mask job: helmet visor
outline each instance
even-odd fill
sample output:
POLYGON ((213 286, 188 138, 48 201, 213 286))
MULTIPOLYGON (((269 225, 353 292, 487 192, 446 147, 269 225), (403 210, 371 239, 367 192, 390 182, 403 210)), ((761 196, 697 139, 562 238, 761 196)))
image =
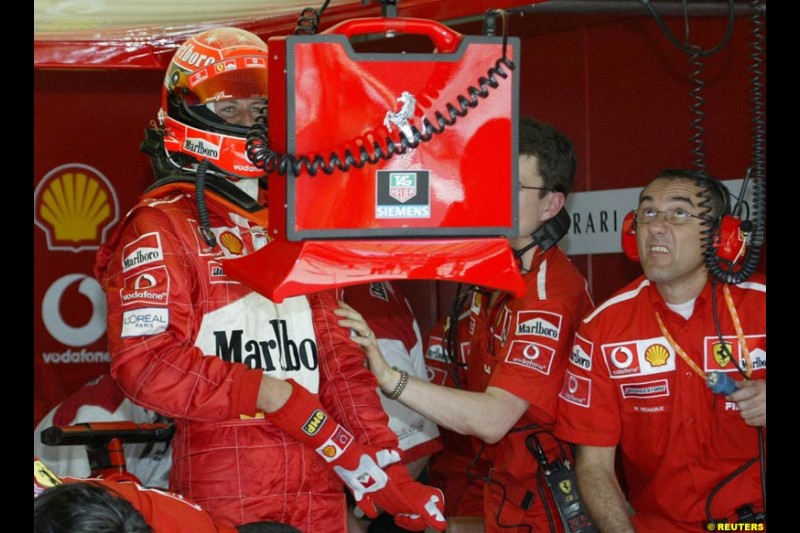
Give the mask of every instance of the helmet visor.
POLYGON ((266 98, 234 98, 208 102, 206 106, 210 111, 227 123, 232 125, 249 127, 253 125, 260 116, 266 116, 266 98))
POLYGON ((241 99, 265 99, 268 92, 268 73, 265 57, 243 56, 214 63, 192 73, 189 77, 189 89, 198 99, 197 103, 219 102, 224 100, 241 99))

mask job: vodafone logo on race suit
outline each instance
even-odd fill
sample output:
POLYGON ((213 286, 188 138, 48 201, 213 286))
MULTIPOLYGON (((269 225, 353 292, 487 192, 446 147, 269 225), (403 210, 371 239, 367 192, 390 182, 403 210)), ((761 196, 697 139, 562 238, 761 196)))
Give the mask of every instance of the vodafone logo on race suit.
POLYGON ((153 304, 168 305, 169 301, 169 275, 165 266, 158 266, 135 274, 124 279, 123 286, 120 290, 120 299, 123 307, 138 304, 153 304))
POLYGON ((586 408, 590 407, 591 399, 591 385, 592 383, 590 379, 578 376, 567 370, 564 381, 559 397, 570 403, 586 408))
POLYGON ((141 236, 124 247, 122 257, 122 267, 123 273, 147 264, 163 261, 164 257, 162 249, 160 235, 156 232, 151 232, 141 236))
POLYGON ((555 354, 555 350, 547 346, 532 342, 513 340, 510 347, 505 360, 506 362, 535 370, 546 375, 550 375, 551 367, 555 354))
MULTIPOLYGON (((45 293, 41 306, 42 319, 47 332, 57 341, 66 346, 77 348, 91 345, 102 337, 106 331, 106 299, 101 287, 95 279, 83 273, 72 273, 61 277, 51 284, 45 293), (81 324, 69 324, 61 314, 62 301, 68 290, 76 284, 78 293, 91 303, 91 315, 81 324)), ((42 356, 46 363, 98 363, 111 361, 107 352, 68 349, 62 352, 44 352, 42 356)))

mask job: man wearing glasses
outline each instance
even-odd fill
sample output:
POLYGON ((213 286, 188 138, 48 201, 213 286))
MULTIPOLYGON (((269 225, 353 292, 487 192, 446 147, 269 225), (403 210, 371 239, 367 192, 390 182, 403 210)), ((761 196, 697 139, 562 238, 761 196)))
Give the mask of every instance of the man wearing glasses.
POLYGON ((543 476, 537 476, 539 454, 546 456, 549 463, 561 457, 566 450, 551 433, 556 413, 558 393, 578 322, 592 306, 585 279, 555 244, 568 230, 568 216, 562 207, 573 183, 577 162, 571 141, 554 127, 521 117, 519 129, 519 236, 510 242, 519 259, 526 290, 524 297, 515 298, 508 294, 478 289, 474 294, 469 318, 470 344, 466 382, 463 390, 438 385, 413 377, 388 365, 362 317, 348 306, 334 312, 345 318, 339 324, 352 328, 363 336, 352 338, 365 348, 373 371, 383 392, 448 429, 481 439, 473 445, 493 466, 491 472, 484 474, 484 531, 564 531, 557 510, 543 503, 545 487, 543 476), (533 446, 530 436, 535 437, 540 446, 533 446))
POLYGON ((684 170, 671 169, 661 172, 641 193, 635 216, 635 239, 644 275, 622 289, 585 318, 579 328, 561 393, 556 435, 578 445, 577 466, 578 485, 591 515, 602 531, 689 531, 712 530, 711 522, 755 522, 764 509, 759 464, 759 427, 766 425, 766 279, 758 273, 739 285, 723 285, 710 277, 703 259, 705 236, 716 229, 728 206, 727 190, 715 179, 684 170), (709 372, 723 372, 735 381, 736 391, 726 396, 713 393, 705 383, 709 372), (623 493, 615 472, 615 454, 619 445, 627 490, 623 493))

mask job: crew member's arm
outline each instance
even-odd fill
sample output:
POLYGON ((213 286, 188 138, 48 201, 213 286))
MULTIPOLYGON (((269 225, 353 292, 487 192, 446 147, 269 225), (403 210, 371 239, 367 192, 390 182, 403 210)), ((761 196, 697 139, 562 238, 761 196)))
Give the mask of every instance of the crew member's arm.
MULTIPOLYGON (((519 419, 529 406, 528 402, 502 389, 490 386, 484 393, 480 393, 444 387, 409 376, 405 390, 398 400, 442 426, 462 434, 473 435, 489 443, 498 442, 519 419)), ((389 366, 380 350, 374 335, 367 336, 371 331, 359 313, 346 304, 342 303, 335 313, 344 319, 339 321, 339 325, 353 329, 359 334, 351 339, 364 348, 370 364, 370 368, 375 376, 381 389, 390 394, 400 382, 401 373, 389 366)))
POLYGON ((616 447, 603 447, 580 445, 577 447, 576 468, 577 481, 581 495, 595 524, 601 531, 622 533, 635 531, 628 516, 626 500, 618 483, 615 471, 615 459, 616 447))
POLYGON ((737 391, 726 397, 730 401, 735 402, 745 423, 751 426, 766 426, 766 380, 760 380, 742 381, 736 381, 737 391))

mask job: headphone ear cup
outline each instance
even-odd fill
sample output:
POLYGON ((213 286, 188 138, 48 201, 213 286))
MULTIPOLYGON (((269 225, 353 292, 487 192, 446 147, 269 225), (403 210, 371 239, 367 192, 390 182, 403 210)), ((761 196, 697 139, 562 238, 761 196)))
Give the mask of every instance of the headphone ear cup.
POLYGON ((627 214, 623 220, 622 225, 621 241, 623 253, 631 260, 635 262, 639 261, 638 247, 636 237, 636 233, 635 212, 633 210, 627 214))
POLYGON ((724 215, 718 223, 715 232, 713 243, 718 257, 730 263, 734 263, 742 259, 746 250, 746 237, 744 233, 741 229, 741 220, 733 215, 724 215))

